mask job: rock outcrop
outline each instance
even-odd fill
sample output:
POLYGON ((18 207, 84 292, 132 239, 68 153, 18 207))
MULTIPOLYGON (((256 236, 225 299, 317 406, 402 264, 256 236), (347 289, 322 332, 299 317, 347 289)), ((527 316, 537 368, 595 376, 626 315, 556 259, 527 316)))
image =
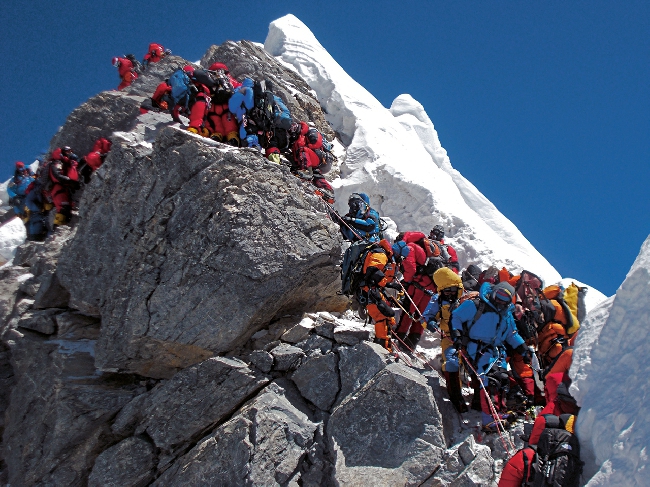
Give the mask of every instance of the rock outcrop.
MULTIPOLYGON (((489 449, 467 439, 452 447, 454 425, 443 422, 440 383, 402 365, 378 345, 371 343, 371 328, 345 318, 346 299, 337 295, 342 242, 321 201, 283 166, 271 163, 254 150, 236 149, 185 132, 164 113, 139 114, 139 105, 161 80, 187 61, 172 55, 149 69, 125 92, 100 93, 74 111, 52 141, 52 146, 71 145, 82 155, 97 137, 110 135, 115 145, 84 191, 74 229, 60 228, 44 243, 29 242, 17 250, 13 266, 0 270, 0 430, 3 434, 0 461, 0 483, 20 486, 319 485, 491 485, 495 479, 489 449)), ((226 62, 235 76, 249 75, 270 79, 293 113, 331 135, 314 95, 298 75, 275 61, 257 45, 244 41, 211 47, 200 63, 226 62)))

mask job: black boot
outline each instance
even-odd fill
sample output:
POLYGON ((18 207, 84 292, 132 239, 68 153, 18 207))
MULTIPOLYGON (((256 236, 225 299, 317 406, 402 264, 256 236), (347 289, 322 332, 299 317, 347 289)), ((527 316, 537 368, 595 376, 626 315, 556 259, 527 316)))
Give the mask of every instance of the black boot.
POLYGON ((459 413, 464 413, 468 411, 468 409, 462 394, 462 388, 461 388, 459 372, 445 372, 447 383, 447 388, 450 399, 452 404, 459 413))

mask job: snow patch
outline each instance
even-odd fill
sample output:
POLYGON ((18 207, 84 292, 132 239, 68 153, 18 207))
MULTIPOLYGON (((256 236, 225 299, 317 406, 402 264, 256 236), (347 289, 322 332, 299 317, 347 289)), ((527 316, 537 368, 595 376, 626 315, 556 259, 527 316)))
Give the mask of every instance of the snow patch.
POLYGON ((0 266, 13 259, 17 247, 25 242, 26 236, 26 230, 24 224, 20 218, 15 217, 0 227, 0 266))

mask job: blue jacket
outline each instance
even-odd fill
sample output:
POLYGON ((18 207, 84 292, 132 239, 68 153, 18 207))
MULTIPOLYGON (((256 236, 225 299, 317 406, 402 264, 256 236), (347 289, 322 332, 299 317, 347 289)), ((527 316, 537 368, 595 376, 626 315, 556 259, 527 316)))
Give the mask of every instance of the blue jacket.
POLYGON ((275 95, 274 96, 274 101, 276 106, 274 113, 274 122, 275 127, 284 129, 289 130, 291 126, 292 122, 290 112, 282 100, 282 99, 275 95))
POLYGON ((479 292, 480 298, 485 304, 483 312, 477 321, 472 325, 471 324, 478 309, 472 300, 465 301, 453 312, 450 325, 452 330, 457 330, 464 334, 463 323, 468 329, 468 334, 470 341, 467 346, 467 352, 471 359, 475 361, 485 346, 494 356, 498 356, 497 348, 502 347, 506 342, 514 349, 525 342, 518 333, 512 313, 514 307, 511 303, 508 308, 499 313, 489 300, 489 296, 492 291, 492 285, 486 282, 482 284, 479 292))
POLYGON ((376 242, 380 240, 379 235, 381 230, 380 223, 380 218, 378 212, 371 208, 364 214, 352 215, 349 213, 345 216, 353 219, 350 221, 346 221, 346 223, 340 222, 340 229, 343 236, 346 240, 353 241, 360 240, 355 234, 358 234, 363 239, 372 242, 376 242), (354 234, 352 231, 346 224, 354 229, 354 234))
POLYGON ((228 102, 229 110, 236 118, 239 123, 241 123, 244 115, 246 114, 248 110, 252 109, 254 105, 254 94, 253 89, 254 81, 249 78, 245 78, 242 83, 242 85, 231 97, 228 102))

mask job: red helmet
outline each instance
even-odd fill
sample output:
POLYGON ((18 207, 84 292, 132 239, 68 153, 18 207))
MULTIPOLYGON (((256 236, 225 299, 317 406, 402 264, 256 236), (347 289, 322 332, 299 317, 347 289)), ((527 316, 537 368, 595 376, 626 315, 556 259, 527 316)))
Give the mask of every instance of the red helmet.
POLYGON ((114 67, 118 67, 120 63, 119 59, 118 57, 114 57, 113 59, 112 57, 112 64, 114 67))
POLYGON ((222 70, 227 74, 229 73, 229 69, 228 68, 225 64, 216 62, 217 63, 213 63, 210 67, 209 70, 214 71, 218 70, 222 70))
POLYGON ((16 169, 23 169, 25 166, 23 162, 19 161, 18 160, 15 164, 16 169))
POLYGON ((190 75, 192 75, 194 72, 194 67, 190 65, 187 65, 183 67, 183 71, 184 71, 190 75))

